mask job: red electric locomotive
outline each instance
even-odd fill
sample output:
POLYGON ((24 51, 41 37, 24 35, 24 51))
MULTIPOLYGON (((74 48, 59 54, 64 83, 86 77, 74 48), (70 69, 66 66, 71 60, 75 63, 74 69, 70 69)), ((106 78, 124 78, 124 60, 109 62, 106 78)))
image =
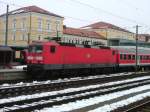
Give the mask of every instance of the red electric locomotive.
POLYGON ((77 75, 78 74, 84 73, 85 74, 90 73, 101 72, 107 69, 107 71, 111 71, 111 70, 116 68, 118 65, 117 59, 118 55, 117 56, 117 51, 108 47, 91 46, 87 45, 77 45, 73 44, 59 43, 55 41, 43 42, 39 42, 33 42, 29 47, 29 51, 27 59, 28 66, 27 67, 29 74, 33 74, 35 76, 42 76, 46 73, 45 72, 49 72, 49 76, 50 75, 55 75, 56 78, 56 73, 57 73, 62 76, 66 75, 67 73, 72 75, 73 73, 77 75))

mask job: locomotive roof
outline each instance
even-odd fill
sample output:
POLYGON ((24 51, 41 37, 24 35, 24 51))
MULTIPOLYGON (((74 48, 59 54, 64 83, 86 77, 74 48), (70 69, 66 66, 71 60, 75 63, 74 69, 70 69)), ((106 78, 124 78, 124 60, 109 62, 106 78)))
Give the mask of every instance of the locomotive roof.
POLYGON ((97 48, 110 49, 110 47, 98 45, 94 45, 82 44, 80 44, 68 43, 53 41, 32 41, 34 42, 30 45, 41 45, 45 44, 50 45, 57 45, 64 46, 77 47, 90 48, 97 48))
POLYGON ((68 46, 77 47, 90 48, 97 48, 110 49, 110 47, 97 45, 92 45, 84 44, 80 44, 66 43, 59 43, 59 45, 64 46, 68 46))
POLYGON ((10 47, 6 46, 0 46, 0 51, 12 51, 12 49, 10 47))
MULTIPOLYGON (((136 47, 134 46, 113 46, 111 47, 117 50, 119 50, 120 53, 131 53, 135 54, 136 52, 136 47)), ((150 56, 150 48, 138 47, 138 54, 149 54, 150 56)))

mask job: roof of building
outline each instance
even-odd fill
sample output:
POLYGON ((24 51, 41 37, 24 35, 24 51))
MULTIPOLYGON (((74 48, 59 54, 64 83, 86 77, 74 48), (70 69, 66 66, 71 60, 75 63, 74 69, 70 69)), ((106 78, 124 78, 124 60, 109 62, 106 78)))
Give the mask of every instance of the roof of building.
POLYGON ((139 36, 150 37, 150 34, 138 34, 139 36))
POLYGON ((89 31, 82 29, 73 28, 64 26, 63 30, 63 34, 73 35, 77 36, 86 37, 92 38, 103 39, 107 39, 105 37, 93 31, 89 31))
MULTIPOLYGON (((63 18, 62 16, 58 15, 55 14, 41 8, 33 5, 34 6, 29 6, 20 8, 9 12, 9 14, 14 15, 12 14, 17 14, 30 12, 34 12, 48 15, 53 16, 54 16, 58 17, 63 18)), ((7 15, 5 14, 7 13, 0 15, 2 16, 7 15)))
POLYGON ((87 29, 104 29, 108 28, 118 30, 120 31, 132 33, 133 32, 127 31, 129 30, 124 29, 112 24, 105 22, 96 22, 98 23, 94 23, 80 28, 87 29))

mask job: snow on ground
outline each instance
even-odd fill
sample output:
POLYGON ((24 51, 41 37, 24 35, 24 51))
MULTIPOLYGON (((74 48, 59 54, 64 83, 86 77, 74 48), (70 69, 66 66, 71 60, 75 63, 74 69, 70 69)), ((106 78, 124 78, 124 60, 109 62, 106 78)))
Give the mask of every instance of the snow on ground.
POLYGON ((102 107, 100 107, 96 109, 89 111, 90 112, 107 112, 111 111, 120 107, 124 107, 122 106, 128 105, 135 102, 139 101, 145 98, 150 96, 150 92, 148 92, 138 95, 135 96, 127 99, 125 100, 120 101, 109 105, 106 105, 102 107))
POLYGON ((112 82, 101 84, 87 86, 76 88, 70 88, 58 91, 47 92, 34 94, 30 95, 24 95, 15 97, 9 98, 0 99, 0 104, 8 102, 17 101, 26 99, 30 99, 35 98, 47 96, 60 94, 62 93, 66 93, 75 91, 86 90, 91 88, 95 88, 105 86, 113 85, 129 82, 136 81, 150 78, 150 76, 146 76, 144 77, 136 78, 120 81, 112 82))
MULTIPOLYGON (((143 86, 127 90, 119 92, 117 92, 109 94, 103 95, 96 97, 95 97, 88 99, 79 100, 75 102, 70 102, 72 103, 65 104, 58 106, 54 106, 50 108, 46 108, 39 110, 35 110, 35 112, 60 112, 69 111, 85 107, 96 104, 102 102, 117 98, 118 97, 119 97, 133 93, 139 92, 145 90, 150 89, 150 85, 146 85, 144 86, 143 86)), ((118 102, 111 105, 106 105, 100 108, 99 108, 91 111, 98 112, 107 112, 112 110, 118 107, 119 106, 122 106, 126 104, 130 104, 128 103, 134 102, 140 99, 144 99, 142 98, 145 97, 150 96, 150 92, 146 92, 148 93, 144 93, 140 95, 138 95, 136 96, 123 101, 118 102), (117 106, 117 104, 121 104, 119 105, 117 106), (109 107, 112 106, 112 108, 109 107), (128 101, 132 101, 130 102, 128 101)))

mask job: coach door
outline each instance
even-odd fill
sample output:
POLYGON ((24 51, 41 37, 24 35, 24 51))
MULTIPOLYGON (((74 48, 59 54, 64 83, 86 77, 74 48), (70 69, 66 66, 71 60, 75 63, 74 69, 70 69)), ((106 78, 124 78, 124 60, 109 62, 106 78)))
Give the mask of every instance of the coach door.
POLYGON ((140 56, 138 54, 137 59, 137 65, 140 65, 140 56))

